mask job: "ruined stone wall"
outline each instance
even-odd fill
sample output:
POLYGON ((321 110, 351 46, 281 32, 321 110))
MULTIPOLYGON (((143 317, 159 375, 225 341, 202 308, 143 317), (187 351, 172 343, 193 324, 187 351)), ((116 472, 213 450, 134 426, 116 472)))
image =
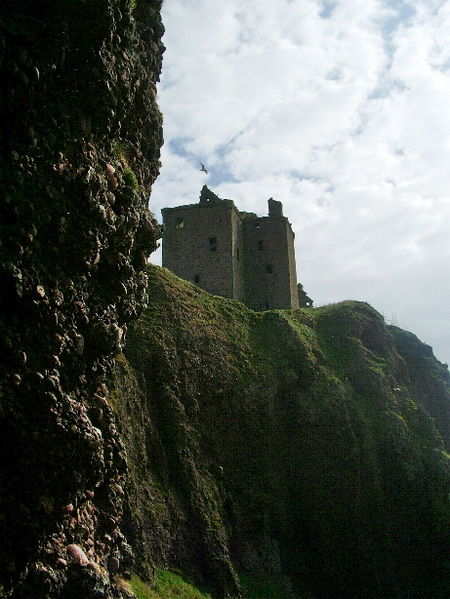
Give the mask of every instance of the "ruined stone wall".
POLYGON ((92 3, 79 0, 3 0, 0 9, 0 59, 1 81, 0 110, 8 126, 1 130, 0 183, 3 195, 0 211, 1 238, 0 255, 0 424, 1 430, 0 463, 0 596, 28 599, 55 597, 115 598, 124 596, 112 577, 129 569, 132 555, 120 528, 123 498, 122 478, 127 466, 104 384, 115 354, 124 344, 128 324, 140 313, 145 301, 147 278, 143 270, 149 253, 155 249, 159 230, 147 207, 149 190, 158 173, 163 121, 155 100, 163 50, 159 0, 96 0, 92 3))
POLYGON ((236 209, 231 201, 223 200, 216 202, 163 209, 164 227, 164 238, 162 262, 164 266, 179 276, 198 285, 210 293, 234 298, 233 279, 233 229, 232 220, 235 216, 236 209))
POLYGON ((233 293, 232 297, 239 301, 245 302, 245 276, 244 253, 244 239, 242 222, 242 218, 239 212, 236 209, 232 211, 232 217, 231 221, 232 227, 232 245, 233 293))
POLYGON ((162 265, 181 277, 196 284, 211 293, 242 301, 255 310, 296 308, 298 304, 294 243, 294 235, 287 219, 282 216, 282 204, 269 199, 270 217, 257 218, 255 214, 239 213, 231 200, 222 200, 216 196, 205 186, 202 192, 200 204, 163 209, 165 231, 164 236, 162 265), (213 194, 210 202, 206 197, 206 193, 213 194))
POLYGON ((298 299, 296 287, 296 277, 293 240, 293 233, 286 218, 269 216, 255 219, 249 219, 244 222, 245 254, 246 305, 255 310, 276 309, 282 309, 298 307, 298 299))
POLYGON ((297 271, 295 255, 295 246, 294 244, 295 236, 289 223, 286 221, 286 244, 287 262, 287 266, 289 273, 289 289, 291 308, 299 307, 299 299, 297 283, 297 271))

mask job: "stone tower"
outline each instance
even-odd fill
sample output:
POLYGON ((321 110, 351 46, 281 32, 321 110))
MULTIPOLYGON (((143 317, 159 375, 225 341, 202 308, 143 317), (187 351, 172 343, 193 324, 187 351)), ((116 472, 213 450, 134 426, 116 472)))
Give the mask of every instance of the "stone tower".
POLYGON ((232 200, 220 198, 205 186, 201 190, 199 203, 162 210, 164 227, 162 265, 181 277, 212 293, 241 301, 253 310, 284 309, 298 307, 298 297, 295 262, 294 237, 289 220, 283 216, 281 203, 269 198, 269 216, 259 217, 253 213, 239 212, 232 200))

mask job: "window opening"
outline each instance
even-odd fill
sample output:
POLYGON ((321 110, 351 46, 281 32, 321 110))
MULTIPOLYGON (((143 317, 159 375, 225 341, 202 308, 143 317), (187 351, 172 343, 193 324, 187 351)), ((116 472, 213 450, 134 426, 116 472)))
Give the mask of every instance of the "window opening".
POLYGON ((263 240, 258 240, 257 244, 258 246, 258 250, 263 250, 264 248, 263 240))
POLYGON ((184 227, 184 219, 180 217, 178 217, 176 218, 175 227, 177 229, 183 229, 184 227))
POLYGON ((197 273, 195 276, 194 274, 194 283, 199 283, 200 281, 200 277, 197 273))
POLYGON ((271 273, 273 272, 273 268, 271 264, 267 264, 266 267, 266 271, 267 273, 271 273))
POLYGON ((209 240, 209 247, 210 251, 216 251, 217 247, 217 238, 215 237, 210 237, 209 240))
POLYGON ((237 248, 236 253, 236 257, 238 262, 240 258, 240 252, 239 248, 237 248))

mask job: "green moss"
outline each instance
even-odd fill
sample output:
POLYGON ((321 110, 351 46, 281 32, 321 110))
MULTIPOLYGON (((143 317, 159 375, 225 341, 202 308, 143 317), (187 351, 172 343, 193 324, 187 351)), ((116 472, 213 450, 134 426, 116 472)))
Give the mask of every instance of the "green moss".
POLYGON ((151 589, 149 585, 144 582, 137 576, 133 575, 131 578, 130 586, 137 599, 156 599, 157 595, 155 593, 153 589, 151 589))
POLYGON ((128 0, 128 5, 127 7, 129 12, 132 13, 135 8, 137 4, 138 0, 128 0))
POLYGON ((126 140, 122 139, 116 139, 113 143, 113 150, 118 160, 122 162, 124 166, 128 167, 135 153, 134 147, 131 143, 126 140))
MULTIPOLYGON (((148 310, 129 332, 125 358, 119 359, 117 383, 112 398, 127 446, 136 500, 135 515, 144 526, 152 522, 162 540, 167 530, 175 531, 189 548, 193 539, 202 559, 190 564, 192 553, 185 552, 177 562, 188 563, 215 587, 237 597, 233 572, 249 567, 229 558, 235 536, 255 559, 255 577, 241 580, 250 599, 284 599, 279 577, 259 579, 263 571, 277 572, 276 550, 279 546, 283 572, 304 599, 304 589, 312 589, 316 596, 364 596, 363 589, 374 588, 374 596, 405 598, 417 584, 430 584, 433 576, 421 583, 418 565, 425 561, 431 573, 435 553, 444 563, 448 543, 444 533, 449 522, 448 505, 444 500, 448 456, 443 452, 433 423, 419 403, 405 362, 397 349, 402 343, 402 355, 416 365, 417 387, 425 381, 429 389, 436 389, 435 380, 444 384, 442 370, 433 365, 434 379, 424 376, 434 358, 407 335, 399 335, 398 345, 379 314, 365 303, 347 302, 318 309, 254 312, 238 302, 211 295, 160 267, 150 266, 148 310), (402 584, 408 591, 396 592, 402 584)), ((436 575, 433 592, 446 585, 444 574, 436 575)), ((135 552, 143 556, 141 566, 150 563, 153 553, 135 552)), ((167 598, 171 590, 152 589, 167 598)), ((431 591, 422 598, 434 599, 431 591)))
POLYGON ((240 578, 243 589, 246 591, 248 599, 287 599, 285 593, 278 587, 274 585, 261 583, 251 578, 241 575, 240 578))
POLYGON ((138 190, 139 188, 139 183, 136 175, 132 169, 130 168, 125 168, 122 174, 122 177, 124 184, 130 187, 134 190, 138 190))
POLYGON ((302 591, 296 592, 294 596, 291 593, 287 594, 281 587, 275 584, 264 582, 248 576, 240 572, 239 576, 240 582, 245 595, 246 599, 314 599, 313 595, 302 591))
POLYGON ((117 158, 122 164, 124 168, 122 175, 122 179, 124 184, 135 190, 139 190, 139 182, 136 174, 133 170, 132 167, 135 155, 135 149, 131 143, 126 140, 120 139, 116 139, 113 143, 113 150, 117 158))
POLYGON ((158 569, 155 576, 153 589, 134 574, 131 579, 131 587, 137 599, 211 599, 211 595, 200 590, 191 584, 187 582, 179 575, 173 572, 160 570, 158 569))

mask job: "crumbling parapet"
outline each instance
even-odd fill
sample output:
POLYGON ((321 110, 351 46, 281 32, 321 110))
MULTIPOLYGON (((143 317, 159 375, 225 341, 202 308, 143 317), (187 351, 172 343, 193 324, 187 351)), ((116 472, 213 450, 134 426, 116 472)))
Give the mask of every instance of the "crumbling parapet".
POLYGON ((313 307, 313 301, 306 293, 303 288, 303 285, 299 282, 297 286, 298 288, 299 307, 313 307))

